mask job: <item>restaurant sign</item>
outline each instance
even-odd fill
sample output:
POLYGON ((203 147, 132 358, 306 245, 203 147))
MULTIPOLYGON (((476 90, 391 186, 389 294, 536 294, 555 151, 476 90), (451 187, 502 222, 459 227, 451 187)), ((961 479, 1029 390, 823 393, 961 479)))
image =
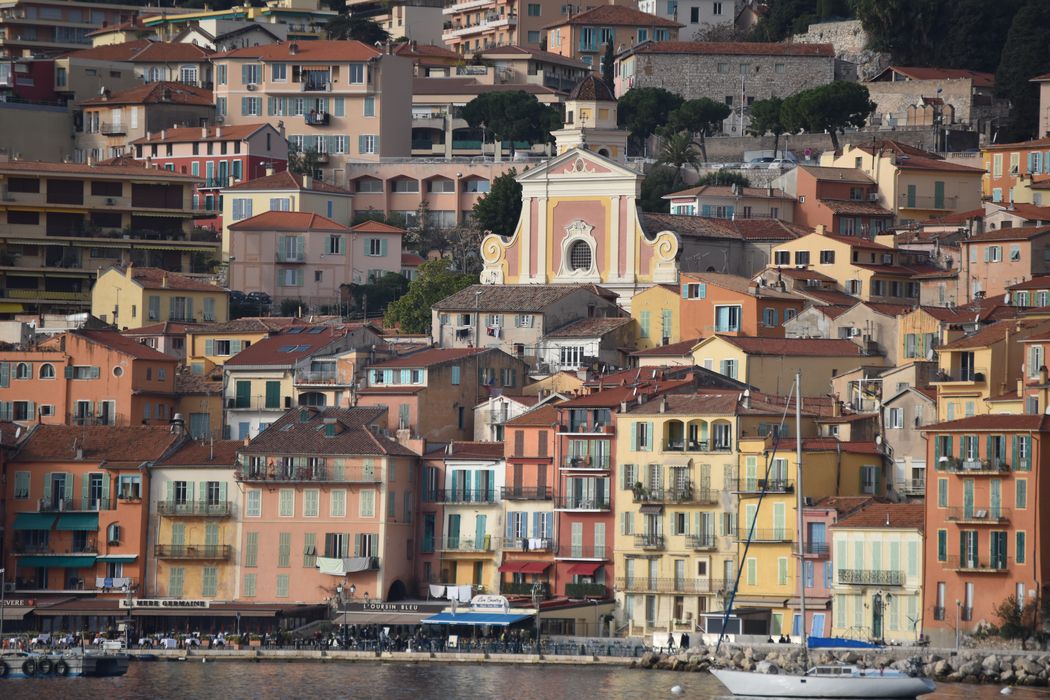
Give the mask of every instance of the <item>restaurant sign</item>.
POLYGON ((486 611, 490 612, 497 611, 505 614, 509 609, 509 602, 504 596, 498 595, 489 595, 483 594, 474 596, 471 600, 470 605, 471 609, 477 611, 486 611))
POLYGON ((119 608, 146 608, 169 609, 206 609, 210 607, 210 601, 206 600, 162 599, 142 599, 134 598, 129 601, 126 599, 119 599, 119 608))
POLYGON ((393 602, 370 601, 361 603, 349 603, 343 608, 348 611, 406 613, 439 612, 445 608, 448 603, 442 602, 433 603, 423 602, 393 602))
POLYGON ((12 599, 6 598, 0 601, 0 606, 5 607, 32 607, 36 604, 34 599, 12 599))

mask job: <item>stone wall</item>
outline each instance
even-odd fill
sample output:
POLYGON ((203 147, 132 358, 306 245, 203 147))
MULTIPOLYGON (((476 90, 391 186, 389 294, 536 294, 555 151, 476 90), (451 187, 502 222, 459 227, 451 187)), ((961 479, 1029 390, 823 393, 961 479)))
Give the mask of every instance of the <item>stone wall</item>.
POLYGON ((817 23, 810 25, 807 32, 790 37, 793 43, 830 43, 835 47, 836 59, 845 65, 839 67, 840 79, 865 80, 873 77, 890 64, 889 54, 869 50, 869 36, 858 20, 841 21, 817 23))
MULTIPOLYGON (((839 134, 840 145, 869 143, 873 140, 890 139, 930 151, 938 150, 944 144, 944 135, 932 126, 886 130, 866 129, 839 134)), ((708 137, 705 142, 709 161, 740 162, 745 152, 772 149, 773 137, 769 135, 761 137, 742 137, 728 136, 708 137)), ((799 161, 804 160, 807 149, 815 160, 821 152, 832 149, 830 136, 826 134, 805 133, 797 135, 781 136, 777 151, 784 149, 794 154, 799 161)), ((950 131, 947 148, 952 151, 964 151, 978 147, 978 133, 959 129, 950 131)))

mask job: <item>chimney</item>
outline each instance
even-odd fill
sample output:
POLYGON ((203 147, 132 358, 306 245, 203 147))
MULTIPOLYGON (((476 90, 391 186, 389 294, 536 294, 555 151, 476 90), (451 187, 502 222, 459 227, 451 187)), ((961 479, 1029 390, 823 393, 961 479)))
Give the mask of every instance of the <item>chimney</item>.
POLYGON ((312 189, 312 176, 305 174, 302 177, 302 185, 303 189, 307 190, 312 189))
POLYGON ((746 389, 741 393, 741 406, 745 409, 750 409, 750 390, 746 389))
POLYGON ((264 171, 266 176, 271 176, 275 174, 274 166, 272 162, 267 162, 264 167, 264 171))
POLYGON ((152 138, 152 133, 151 131, 147 131, 146 134, 146 139, 149 140, 152 138))
POLYGON ((162 129, 161 132, 161 140, 165 140, 166 138, 166 129, 162 129))
POLYGON ((625 400, 620 402, 620 412, 622 413, 626 413, 628 404, 625 400))
POLYGON ((216 134, 216 138, 218 139, 222 137, 222 127, 217 126, 215 130, 216 134))
POLYGON ((666 413, 668 406, 668 404, 666 396, 662 396, 660 401, 659 412, 662 413, 666 413))
POLYGON ((206 126, 202 126, 201 129, 201 137, 202 139, 206 139, 208 135, 208 127, 206 126))
POLYGON ((824 225, 822 224, 818 224, 815 228, 815 232, 819 235, 825 235, 826 233, 826 229, 824 225))
POLYGON ((297 55, 299 47, 297 43, 294 42, 289 44, 288 49, 290 55, 297 55))
POLYGON ((179 413, 175 413, 170 421, 170 431, 172 434, 181 436, 184 432, 184 421, 183 414, 179 413))
POLYGON ((162 279, 161 284, 162 288, 167 288, 168 286, 168 275, 167 271, 163 271, 162 279))
POLYGON ((129 262, 126 268, 125 274, 127 280, 132 281, 133 279, 133 263, 129 262))

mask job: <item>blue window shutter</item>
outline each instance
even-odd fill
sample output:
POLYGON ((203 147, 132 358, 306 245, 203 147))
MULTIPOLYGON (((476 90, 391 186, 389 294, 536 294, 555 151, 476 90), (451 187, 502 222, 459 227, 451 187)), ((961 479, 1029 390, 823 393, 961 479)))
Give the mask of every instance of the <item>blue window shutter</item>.
POLYGON ((508 513, 507 515, 505 527, 505 539, 509 541, 513 539, 515 534, 513 527, 513 524, 518 514, 516 513, 508 513))
POLYGON ((698 285, 697 298, 702 299, 706 299, 706 283, 699 283, 698 285))
POLYGON ((728 219, 733 219, 734 217, 734 212, 735 210, 733 206, 728 206, 726 209, 728 219))
POLYGON ((688 295, 688 284, 682 284, 681 287, 681 294, 682 298, 689 298, 688 295))
POLYGON ((703 204, 701 208, 701 216, 706 217, 711 217, 711 206, 707 204, 703 204))
POLYGON ((540 534, 540 519, 543 513, 537 512, 532 513, 532 538, 539 538, 540 534))

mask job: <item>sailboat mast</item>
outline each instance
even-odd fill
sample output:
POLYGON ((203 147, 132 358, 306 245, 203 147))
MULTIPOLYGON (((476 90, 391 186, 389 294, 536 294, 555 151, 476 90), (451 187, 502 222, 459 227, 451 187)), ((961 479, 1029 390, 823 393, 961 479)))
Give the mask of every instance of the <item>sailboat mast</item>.
POLYGON ((805 501, 803 493, 801 410, 801 373, 797 370, 795 380, 796 454, 796 520, 798 548, 798 562, 796 573, 799 584, 800 618, 801 643, 803 658, 803 673, 808 667, 808 646, 806 616, 805 575, 804 569, 805 561, 805 538, 803 510, 805 501))

